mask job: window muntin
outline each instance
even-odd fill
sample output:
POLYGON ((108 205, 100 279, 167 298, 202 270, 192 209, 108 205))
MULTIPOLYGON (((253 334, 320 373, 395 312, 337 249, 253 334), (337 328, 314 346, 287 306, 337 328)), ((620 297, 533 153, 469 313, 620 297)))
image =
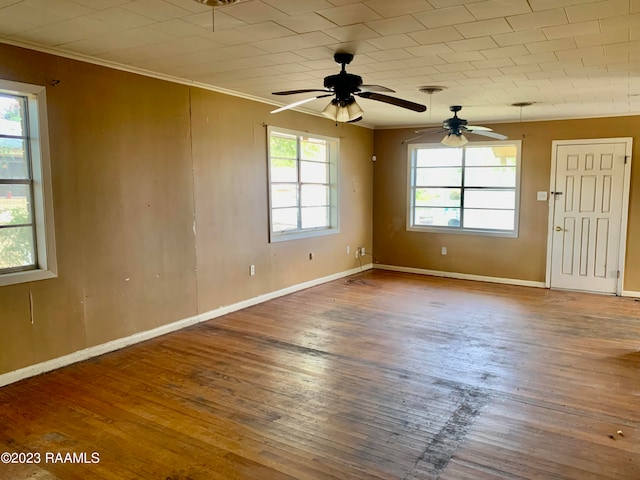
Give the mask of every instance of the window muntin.
POLYGON ((56 268, 47 127, 46 100, 46 88, 42 86, 0 80, 0 286, 55 277, 56 268))
POLYGON ((339 144, 339 139, 268 127, 269 165, 270 238, 272 242, 338 232, 337 175, 337 159, 339 144))
POLYGON ((460 233, 473 233, 516 237, 518 223, 519 174, 520 142, 506 141, 502 142, 481 142, 459 148, 443 147, 439 144, 415 144, 409 146, 409 204, 408 229, 420 231, 442 231, 460 233))

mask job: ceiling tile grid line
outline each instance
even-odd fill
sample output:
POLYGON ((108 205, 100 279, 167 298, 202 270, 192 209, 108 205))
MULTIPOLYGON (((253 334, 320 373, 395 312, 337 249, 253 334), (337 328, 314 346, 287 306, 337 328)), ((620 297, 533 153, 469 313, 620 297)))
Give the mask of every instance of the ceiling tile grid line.
MULTIPOLYGON (((356 55, 346 70, 363 77, 365 83, 377 82, 396 91, 390 95, 425 104, 430 102, 432 110, 445 115, 450 104, 469 102, 478 121, 507 121, 520 114, 507 107, 516 102, 533 101, 538 119, 565 118, 567 112, 580 111, 583 117, 640 113, 640 102, 628 100, 637 93, 640 71, 640 2, 631 0, 395 0, 239 0, 236 4, 213 8, 191 0, 0 0, 0 39, 12 43, 114 64, 203 84, 277 105, 303 100, 304 94, 278 98, 272 91, 323 87, 323 77, 337 73, 340 68, 332 58, 335 51, 348 51, 356 55), (434 83, 447 88, 441 93, 428 97, 418 88, 434 83), (615 85, 615 94, 597 93, 603 78, 615 85), (573 82, 576 96, 567 91, 566 82, 573 82)), ((412 125, 423 122, 426 115, 363 98, 364 121, 367 125, 380 127, 412 125)), ((317 114, 324 108, 323 102, 311 102, 298 109, 317 114)))

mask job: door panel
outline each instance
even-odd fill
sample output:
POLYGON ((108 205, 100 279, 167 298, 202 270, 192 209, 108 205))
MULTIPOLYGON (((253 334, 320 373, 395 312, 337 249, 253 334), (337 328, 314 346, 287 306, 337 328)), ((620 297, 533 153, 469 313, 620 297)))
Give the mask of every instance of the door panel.
POLYGON ((552 288, 562 288, 607 293, 616 293, 617 285, 624 185, 626 142, 585 144, 561 144, 556 146, 555 185, 552 195, 553 222, 550 283, 552 288))

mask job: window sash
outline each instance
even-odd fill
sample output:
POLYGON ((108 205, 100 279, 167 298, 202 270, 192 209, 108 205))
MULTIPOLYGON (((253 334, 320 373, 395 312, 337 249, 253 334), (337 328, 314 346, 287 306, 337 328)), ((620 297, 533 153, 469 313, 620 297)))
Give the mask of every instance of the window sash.
MULTIPOLYGON (((29 249, 29 253, 23 252, 30 258, 29 262, 2 267, 0 263, 0 275, 38 269, 38 259, 36 225, 35 197, 33 175, 33 165, 31 149, 31 135, 28 99, 22 95, 2 93, 2 97, 16 100, 20 106, 22 135, 0 134, 0 139, 20 140, 23 146, 22 151, 26 168, 26 178, 0 178, 0 186, 28 186, 26 199, 28 211, 27 216, 30 221, 10 224, 0 225, 0 240, 5 232, 29 229, 29 244, 22 246, 29 249)), ((0 196, 0 212, 2 212, 2 200, 0 196)), ((7 196, 4 203, 9 204, 9 197, 7 196)))
POLYGON ((269 161, 269 212, 271 241, 284 240, 301 236, 338 232, 337 217, 337 139, 268 127, 269 161), (295 155, 277 148, 277 155, 273 154, 272 137, 285 139, 291 141, 295 139, 295 155), (310 152, 309 147, 315 144, 319 145, 319 151, 310 152))
POLYGON ((517 237, 519 209, 520 141, 506 141, 504 142, 475 142, 470 146, 444 150, 440 144, 415 144, 409 146, 409 170, 408 229, 420 231, 444 231, 454 233, 473 233, 517 237), (494 150, 504 151, 505 147, 515 147, 515 157, 508 156, 496 161, 492 159, 480 160, 475 155, 472 162, 467 162, 467 149, 492 146, 494 150), (430 150, 443 150, 447 153, 443 159, 429 158, 430 150))

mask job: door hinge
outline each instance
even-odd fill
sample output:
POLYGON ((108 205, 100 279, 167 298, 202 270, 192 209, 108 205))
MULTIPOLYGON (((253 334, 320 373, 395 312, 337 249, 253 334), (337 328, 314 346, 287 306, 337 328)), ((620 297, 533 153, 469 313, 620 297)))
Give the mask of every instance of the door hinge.
POLYGON ((618 269, 616 276, 617 280, 618 278, 619 280, 621 273, 618 269))
POLYGON ((630 156, 629 155, 625 155, 624 158, 624 164, 627 164, 629 159, 630 159, 630 156))

